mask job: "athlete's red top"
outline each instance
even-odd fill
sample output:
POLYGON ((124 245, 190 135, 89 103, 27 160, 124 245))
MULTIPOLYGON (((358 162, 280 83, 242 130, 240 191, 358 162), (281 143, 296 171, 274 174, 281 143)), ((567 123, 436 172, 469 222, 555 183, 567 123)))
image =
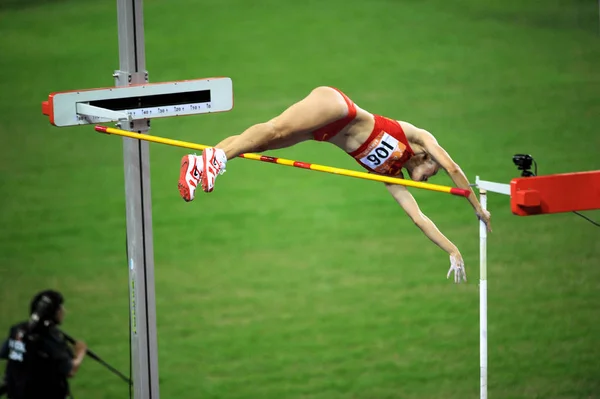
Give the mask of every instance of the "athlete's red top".
MULTIPOLYGON (((414 153, 407 140, 404 132, 401 126, 397 121, 378 115, 374 115, 375 121, 374 128, 367 140, 356 150, 348 154, 354 157, 361 166, 370 171, 380 174, 393 176, 397 176, 402 174, 401 170, 403 166, 414 153)), ((357 112, 355 104, 343 93, 339 90, 334 88, 342 95, 348 107, 348 115, 345 117, 318 129, 313 132, 315 140, 320 141, 325 141, 336 135, 356 117, 357 112)))
POLYGON ((384 175, 395 176, 402 175, 402 167, 415 153, 410 146, 401 125, 397 121, 378 115, 374 115, 375 123, 373 130, 367 140, 356 150, 350 153, 364 168, 373 172, 384 175))

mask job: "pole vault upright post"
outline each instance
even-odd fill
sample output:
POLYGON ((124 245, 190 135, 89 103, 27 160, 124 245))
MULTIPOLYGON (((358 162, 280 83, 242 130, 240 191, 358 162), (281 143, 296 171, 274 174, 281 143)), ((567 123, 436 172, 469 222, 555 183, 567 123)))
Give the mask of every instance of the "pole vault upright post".
MULTIPOLYGON (((480 327, 479 331, 480 341, 480 399, 488 399, 488 317, 487 306, 488 302, 487 279, 487 225, 480 219, 479 224, 480 250, 480 271, 479 292, 480 296, 479 300, 480 310, 480 327)), ((477 175, 475 186, 479 189, 480 198, 479 198, 482 209, 487 210, 487 198, 488 192, 510 195, 510 188, 508 184, 497 183, 480 180, 477 175)))
MULTIPOLYGON (((231 111, 233 107, 233 89, 231 77, 217 77, 154 83, 149 84, 145 63, 143 12, 142 0, 117 0, 119 55, 119 70, 114 72, 115 87, 110 87, 52 92, 42 104, 42 113, 48 117, 51 124, 58 127, 117 122, 117 127, 147 137, 150 126, 150 119, 231 111)), ((126 215, 127 257, 129 270, 130 335, 133 398, 138 399, 159 399, 158 362, 152 219, 149 149, 149 141, 135 137, 123 137, 123 144, 126 215)))
MULTIPOLYGON (((127 254, 129 266, 130 333, 133 394, 134 399, 159 399, 157 340, 156 325, 152 215, 149 154, 149 146, 147 142, 128 138, 123 138, 126 208, 127 254)), ((119 70, 114 73, 115 86, 126 86, 146 83, 148 79, 145 62, 145 51, 142 0, 117 0, 119 55, 119 70)), ((144 133, 148 133, 150 119, 120 122, 122 129, 144 133)))
MULTIPOLYGON (((480 399, 487 399, 487 371, 488 355, 487 332, 487 227, 485 223, 480 220, 480 288, 479 286, 480 293, 480 399)), ((487 210, 487 191, 480 187, 480 203, 483 210, 487 210)))

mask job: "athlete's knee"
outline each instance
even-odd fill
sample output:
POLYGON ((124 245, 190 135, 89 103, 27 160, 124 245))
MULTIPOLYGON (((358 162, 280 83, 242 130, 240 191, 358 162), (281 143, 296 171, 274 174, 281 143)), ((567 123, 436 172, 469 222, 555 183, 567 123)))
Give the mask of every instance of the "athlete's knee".
POLYGON ((254 150, 259 152, 268 150, 272 142, 277 142, 277 141, 284 137, 284 133, 281 128, 277 127, 279 126, 271 120, 271 121, 256 124, 249 130, 251 134, 245 137, 253 143, 254 150))
POLYGON ((268 126, 265 128, 269 130, 269 136, 273 142, 274 141, 282 140, 292 135, 297 131, 297 127, 293 124, 283 119, 275 118, 264 124, 268 126))
POLYGON ((269 137, 269 141, 272 141, 280 139, 283 135, 284 134, 284 130, 281 125, 275 122, 277 121, 272 120, 261 124, 261 127, 265 133, 265 135, 269 137))

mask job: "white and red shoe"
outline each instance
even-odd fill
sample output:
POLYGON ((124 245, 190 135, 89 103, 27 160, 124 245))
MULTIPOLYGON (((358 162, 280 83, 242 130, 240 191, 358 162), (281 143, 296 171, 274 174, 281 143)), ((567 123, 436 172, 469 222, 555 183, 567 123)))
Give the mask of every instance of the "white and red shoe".
POLYGON ((227 160, 225 153, 222 149, 212 147, 204 149, 201 161, 202 162, 201 185, 204 192, 212 192, 213 190, 215 181, 217 176, 225 173, 225 169, 227 160))
POLYGON ((192 201, 195 195, 195 191, 202 176, 203 167, 202 158, 193 154, 182 156, 181 163, 180 174, 178 186, 181 197, 187 202, 192 201))

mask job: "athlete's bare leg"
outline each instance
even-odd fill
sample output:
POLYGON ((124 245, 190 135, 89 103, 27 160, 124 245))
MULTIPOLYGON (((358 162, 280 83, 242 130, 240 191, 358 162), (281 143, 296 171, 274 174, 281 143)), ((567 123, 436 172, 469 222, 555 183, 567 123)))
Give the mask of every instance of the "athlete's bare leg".
POLYGON ((215 146, 215 147, 219 148, 223 148, 223 146, 225 146, 236 140, 239 135, 233 135, 235 136, 230 136, 221 141, 220 143, 215 146))
POLYGON ((326 87, 317 87, 307 97, 289 107, 280 115, 267 122, 254 125, 249 128, 239 135, 227 138, 215 146, 223 150, 228 160, 246 152, 258 152, 289 147, 312 138, 312 131, 346 116, 348 109, 344 99, 336 90, 326 87))
POLYGON ((261 152, 274 149, 289 147, 312 138, 312 132, 319 128, 346 116, 348 112, 347 104, 340 93, 330 87, 318 87, 302 100, 289 107, 280 115, 267 122, 254 125, 247 129, 239 135, 228 137, 214 147, 210 147, 204 150, 201 158, 190 155, 182 157, 179 184, 179 190, 182 197, 187 201, 192 201, 197 186, 199 182, 205 192, 212 192, 216 177, 224 172, 227 161, 244 153, 261 152))

